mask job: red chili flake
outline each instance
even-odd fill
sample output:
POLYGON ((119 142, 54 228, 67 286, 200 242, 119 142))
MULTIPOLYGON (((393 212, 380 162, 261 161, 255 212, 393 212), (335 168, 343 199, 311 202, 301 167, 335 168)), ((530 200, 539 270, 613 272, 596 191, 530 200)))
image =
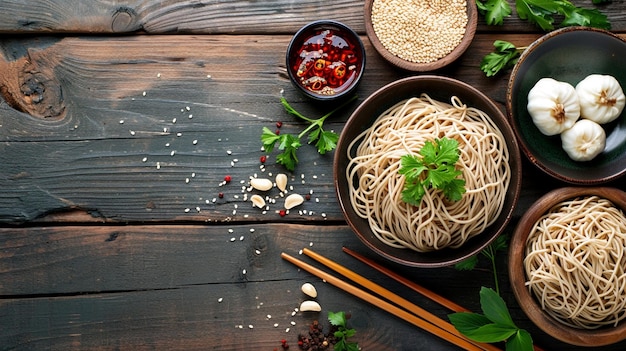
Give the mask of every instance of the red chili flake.
POLYGON ((276 122, 276 126, 277 128, 281 128, 283 124, 281 121, 277 121, 279 122, 276 122))
POLYGON ((260 161, 261 163, 265 163, 267 159, 267 156, 266 155, 262 155, 261 157, 260 155, 260 161))
POLYGON ((280 130, 278 129, 276 129, 275 134, 278 135, 280 134, 280 130))
POLYGON ((279 215, 282 217, 286 216, 286 210, 282 209, 279 211, 279 215))
POLYGON ((224 178, 224 181, 227 183, 229 183, 232 179, 230 175, 226 175, 224 178))
POLYGON ((310 194, 306 194, 305 197, 305 198, 308 202, 311 198, 311 195, 310 194))
POLYGON ((218 195, 218 196, 220 199, 224 197, 224 193, 222 192, 221 191, 218 195))

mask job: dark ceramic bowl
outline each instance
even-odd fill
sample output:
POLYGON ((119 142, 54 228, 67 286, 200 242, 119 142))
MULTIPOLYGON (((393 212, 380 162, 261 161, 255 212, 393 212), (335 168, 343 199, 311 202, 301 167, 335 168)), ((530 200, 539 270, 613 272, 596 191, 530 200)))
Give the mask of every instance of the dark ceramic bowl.
POLYGON ((554 31, 533 42, 522 54, 510 77, 507 94, 507 113, 522 150, 531 162, 550 176, 568 183, 579 185, 593 185, 607 182, 622 176, 626 171, 626 110, 612 123, 603 125, 607 136, 605 151, 592 160, 585 162, 572 161, 562 148, 560 136, 547 136, 541 133, 532 121, 526 107, 528 93, 540 78, 549 77, 575 85, 590 74, 604 74, 614 76, 626 90, 626 70, 623 65, 626 58, 626 42, 617 36, 606 31, 589 28, 573 27, 554 31))
POLYGON ((339 22, 328 20, 320 20, 308 24, 301 28, 293 37, 288 46, 286 54, 286 66, 289 77, 294 86, 305 95, 315 100, 336 101, 353 93, 361 80, 365 66, 365 48, 358 34, 347 26, 339 22))
POLYGON ((397 67, 409 71, 422 72, 433 71, 445 67, 459 58, 467 49, 473 40, 476 30, 478 18, 478 12, 476 2, 472 0, 467 2, 466 6, 468 21, 465 29, 465 33, 460 43, 447 55, 435 61, 426 63, 418 63, 403 59, 389 51, 381 42, 376 33, 372 21, 372 11, 374 0, 366 0, 365 3, 364 19, 366 32, 368 38, 375 50, 387 61, 397 67))
POLYGON ((618 189, 606 187, 565 187, 551 191, 536 201, 524 214, 518 224, 511 239, 509 250, 508 263, 509 277, 514 294, 521 308, 533 323, 546 333, 559 340, 573 345, 591 347, 597 347, 618 342, 626 338, 626 322, 622 321, 615 327, 609 326, 591 330, 586 330, 570 327, 558 321, 543 311, 540 304, 531 293, 526 285, 526 278, 523 261, 525 256, 526 242, 535 223, 553 207, 564 201, 578 197, 595 195, 609 200, 617 207, 626 213, 626 193, 618 189))
POLYGON ((414 267, 438 267, 451 265, 473 256, 487 246, 503 231, 510 219, 518 200, 521 184, 521 158, 518 146, 513 133, 502 111, 485 95, 470 85, 454 79, 440 76, 424 75, 405 78, 384 86, 365 99, 352 114, 341 132, 334 158, 334 178, 337 196, 345 218, 360 240, 376 253, 392 261, 414 267), (478 108, 489 114, 504 136, 510 155, 511 179, 501 213, 495 222, 483 232, 469 240, 457 249, 448 248, 426 253, 421 253, 413 250, 394 248, 380 241, 371 230, 367 220, 359 217, 351 205, 349 185, 355 179, 347 179, 345 172, 349 163, 348 152, 354 153, 354 150, 348 150, 349 144, 363 131, 370 127, 375 120, 386 110, 400 101, 422 94, 427 92, 432 98, 442 101, 450 101, 452 96, 458 96, 461 101, 469 106, 478 108))

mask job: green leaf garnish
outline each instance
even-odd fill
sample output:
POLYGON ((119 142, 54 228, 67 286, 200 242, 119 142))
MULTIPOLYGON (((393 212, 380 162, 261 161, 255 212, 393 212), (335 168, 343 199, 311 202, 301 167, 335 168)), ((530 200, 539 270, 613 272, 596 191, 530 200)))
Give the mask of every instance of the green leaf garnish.
POLYGON ((401 158, 401 166, 398 172, 405 177, 404 188, 402 192, 402 200, 407 203, 415 206, 419 205, 423 197, 428 189, 433 188, 441 190, 448 199, 452 201, 459 201, 465 191, 465 180, 457 178, 462 172, 456 169, 455 165, 459 158, 458 142, 455 139, 444 138, 436 139, 434 143, 429 141, 425 143, 419 153, 421 158, 415 155, 403 155, 401 158))
POLYGON ((505 341, 506 351, 533 351, 533 342, 531 336, 527 331, 516 326, 513 321, 506 305, 504 301, 497 292, 492 289, 482 287, 480 291, 480 298, 481 308, 484 314, 480 314, 468 312, 453 313, 448 316, 451 322, 459 332, 471 339, 479 342, 492 343, 505 341))
POLYGON ((330 311, 328 313, 328 319, 331 325, 332 325, 338 328, 334 333, 334 336, 338 339, 334 346, 334 351, 358 351, 359 349, 357 342, 350 342, 346 339, 355 335, 356 331, 353 329, 347 327, 347 318, 344 312, 339 312, 335 313, 330 311))
POLYGON ((513 44, 509 42, 501 40, 496 40, 493 44, 495 51, 490 53, 483 57, 480 66, 481 70, 485 73, 487 77, 491 77, 504 70, 514 66, 517 63, 522 51, 526 48, 522 47, 518 48, 513 44))
POLYGON ((485 20, 488 25, 502 25, 505 17, 509 17, 512 11, 510 6, 506 0, 493 0, 481 1, 477 0, 476 2, 479 12, 485 16, 485 20))
POLYGON ((300 139, 308 134, 308 143, 316 146, 318 153, 322 155, 335 149, 338 141, 339 135, 332 131, 323 130, 323 124, 327 118, 340 109, 358 97, 355 95, 343 104, 325 115, 317 119, 312 119, 305 116, 300 113, 291 106, 283 96, 280 100, 286 112, 299 118, 309 123, 308 127, 297 135, 287 134, 277 134, 273 132, 267 127, 263 127, 261 141, 265 151, 269 153, 275 148, 276 143, 279 144, 278 149, 282 151, 276 158, 276 163, 283 165, 288 171, 293 171, 298 162, 297 153, 298 148, 302 145, 300 139))
MULTIPOLYGON (((597 9, 589 9, 576 6, 567 0, 515 0, 515 6, 519 18, 535 25, 545 31, 551 31, 557 26, 561 27, 572 26, 585 26, 609 30, 611 26, 607 16, 597 9), (561 23, 555 23, 555 18, 562 18, 561 23)), ((513 66, 517 61, 521 53, 526 48, 517 48, 512 44, 505 41, 496 40, 494 44, 496 51, 486 55, 481 62, 480 68, 489 77, 493 76, 502 71, 513 66)), ((477 7, 488 25, 502 25, 505 18, 511 16, 511 8, 506 0, 476 0, 477 7)), ((609 2, 606 0, 593 0, 594 4, 609 2)))

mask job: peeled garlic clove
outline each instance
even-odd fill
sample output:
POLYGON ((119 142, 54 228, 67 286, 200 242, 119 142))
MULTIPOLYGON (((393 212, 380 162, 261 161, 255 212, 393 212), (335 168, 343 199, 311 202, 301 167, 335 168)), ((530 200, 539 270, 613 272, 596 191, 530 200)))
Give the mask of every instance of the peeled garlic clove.
POLYGON ((542 78, 532 87, 528 94, 527 110, 533 122, 542 134, 550 136, 558 134, 567 129, 571 128, 576 121, 580 116, 580 107, 578 97, 576 90, 571 84, 550 78, 542 78))
POLYGON ((581 119, 571 128, 561 133, 561 139, 563 148, 570 158, 576 161, 588 161, 593 159, 604 150, 606 143, 606 135, 604 129, 597 123, 593 121, 585 119, 581 119))
POLYGON ((304 199, 301 195, 297 194, 291 194, 285 199, 285 203, 284 207, 288 210, 297 206, 303 203, 304 199))
POLYGON ((300 306, 299 310, 304 312, 309 311, 313 311, 317 312, 321 311, 321 306, 316 301, 306 300, 308 301, 303 301, 300 306))
POLYGON ((277 188, 282 192, 286 191, 287 184, 288 180, 287 175, 281 173, 276 176, 276 180, 275 178, 277 188))
POLYGON ((316 298, 317 296, 317 292, 315 287, 310 283, 306 283, 302 285, 301 290, 303 293, 313 298, 316 298))
POLYGON ((273 186, 273 184, 271 180, 262 178, 252 178, 250 181, 250 185, 255 189, 261 191, 266 191, 270 190, 273 186))
POLYGON ((588 119, 600 124, 608 123, 616 119, 620 115, 626 104, 626 97, 619 83, 615 77, 609 75, 593 74, 585 78, 576 85, 576 91, 578 95, 581 109, 581 117, 588 119))
POLYGON ((256 195, 252 195, 250 199, 253 205, 259 208, 261 208, 265 207, 266 203, 262 196, 255 194, 256 195))

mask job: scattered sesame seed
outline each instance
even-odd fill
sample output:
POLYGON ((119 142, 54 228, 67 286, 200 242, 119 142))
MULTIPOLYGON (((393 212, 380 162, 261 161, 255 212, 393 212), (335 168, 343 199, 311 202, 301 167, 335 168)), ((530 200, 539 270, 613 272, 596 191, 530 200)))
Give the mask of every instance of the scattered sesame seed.
POLYGON ((277 328, 279 325, 279 323, 274 323, 273 327, 274 325, 274 328, 277 328))
POLYGON ((148 158, 146 157, 145 156, 142 160, 142 162, 147 162, 148 158))
POLYGON ((196 145, 198 142, 198 140, 193 140, 192 143, 194 145, 196 145))
POLYGON ((223 298, 221 297, 219 298, 218 299, 218 303, 219 303, 223 302, 223 298))
POLYGON ((124 124, 124 120, 120 120, 119 123, 120 124, 124 124))
POLYGON ((145 92, 147 91, 143 91, 142 94, 142 96, 146 96, 147 93, 145 92))

